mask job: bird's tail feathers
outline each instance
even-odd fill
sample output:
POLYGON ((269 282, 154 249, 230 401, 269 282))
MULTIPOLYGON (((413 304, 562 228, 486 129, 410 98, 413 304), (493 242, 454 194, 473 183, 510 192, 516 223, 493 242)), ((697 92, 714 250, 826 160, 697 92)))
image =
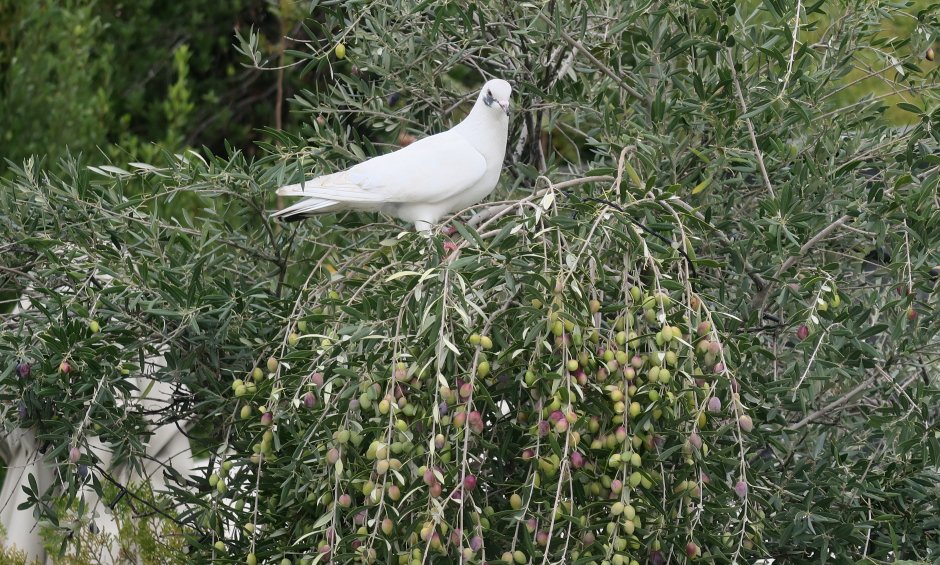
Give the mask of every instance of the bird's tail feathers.
POLYGON ((281 196, 304 196, 322 200, 331 200, 335 202, 356 202, 369 203, 377 201, 376 195, 362 189, 362 187, 354 182, 349 181, 345 171, 340 173, 313 178, 300 183, 288 185, 278 188, 276 193, 281 196))
POLYGON ((283 186, 277 189, 276 194, 283 196, 302 196, 306 194, 304 187, 311 188, 314 186, 309 182, 301 183, 283 186))
POLYGON ((306 199, 271 214, 272 217, 280 218, 285 221, 293 221, 302 219, 311 215, 328 212, 338 203, 330 200, 310 199, 306 199))
POLYGON ((346 180, 346 171, 341 172, 319 176, 305 180, 299 183, 283 186, 277 189, 276 194, 286 196, 317 196, 316 192, 323 188, 338 187, 342 187, 349 184, 346 180))

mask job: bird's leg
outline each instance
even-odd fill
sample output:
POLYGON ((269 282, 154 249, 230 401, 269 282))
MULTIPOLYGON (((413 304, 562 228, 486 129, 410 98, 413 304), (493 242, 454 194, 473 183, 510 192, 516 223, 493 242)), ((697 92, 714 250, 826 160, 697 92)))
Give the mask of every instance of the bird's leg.
POLYGON ((454 225, 449 225, 441 228, 442 233, 446 239, 443 244, 443 248, 445 252, 451 253, 452 257, 459 247, 457 243, 450 239, 455 234, 459 232, 454 225))

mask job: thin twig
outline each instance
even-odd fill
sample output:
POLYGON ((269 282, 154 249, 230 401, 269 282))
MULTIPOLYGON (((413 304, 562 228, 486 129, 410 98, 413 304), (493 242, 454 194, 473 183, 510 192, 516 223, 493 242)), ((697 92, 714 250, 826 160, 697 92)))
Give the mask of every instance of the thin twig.
MULTIPOLYGON (((488 220, 502 216, 518 206, 520 201, 513 201, 509 203, 492 204, 479 211, 467 221, 466 226, 475 227, 488 220)), ((572 179, 558 183, 546 188, 539 190, 522 199, 524 201, 530 201, 542 196, 549 190, 561 190, 575 186, 595 182, 611 182, 616 179, 612 176, 605 175, 603 176, 592 176, 572 179)), ((454 216, 459 216, 462 212, 458 212, 454 216)))
MULTIPOLYGON (((824 228, 801 246, 797 254, 789 256, 780 266, 775 272, 774 279, 777 280, 801 258, 822 240, 846 222, 851 217, 847 215, 843 215, 824 228)), ((756 294, 752 302, 753 307, 759 310, 763 307, 772 289, 770 284, 756 294)))
MULTIPOLYGON (((749 118, 745 117, 744 119, 747 126, 752 145, 754 150, 763 179, 771 197, 775 199, 775 194, 764 163, 763 157, 758 145, 753 124, 749 118)), ((736 72, 734 59, 730 48, 727 48, 727 54, 731 73, 739 105, 743 115, 746 115, 748 111, 741 85, 736 72)))
POLYGON ((711 225, 701 213, 693 209, 692 206, 681 200, 674 200, 670 203, 677 206, 701 222, 712 228, 718 237, 722 244, 728 246, 730 252, 736 255, 738 260, 743 264, 745 272, 748 276, 753 281, 759 292, 768 286, 768 283, 757 270, 750 263, 744 256, 739 254, 733 247, 733 243, 725 233, 711 225))
POLYGON ((793 29, 791 47, 786 71, 783 83, 778 97, 784 97, 792 72, 795 55, 796 46, 800 27, 800 13, 802 9, 802 0, 798 0, 795 13, 795 21, 793 29))
POLYGON ((806 378, 814 363, 817 355, 822 344, 825 340, 827 334, 824 332, 819 339, 800 378, 791 390, 795 392, 799 390, 800 387, 806 378))
POLYGON ((697 273, 694 266, 694 262, 684 249, 675 246, 673 241, 630 217, 626 209, 613 202, 604 199, 591 197, 584 200, 589 201, 593 201, 607 205, 622 213, 629 222, 642 231, 657 238, 671 248, 675 249, 686 261, 691 271, 693 278, 697 278, 697 273))
POLYGON ((119 489, 137 501, 145 505, 159 515, 183 528, 193 527, 193 524, 188 524, 164 511, 149 501, 137 495, 125 485, 115 479, 101 466, 96 464, 95 469, 106 479, 119 489))
POLYGON ((847 393, 846 394, 807 416, 798 422, 789 426, 787 429, 791 431, 797 431, 820 417, 839 407, 847 402, 853 397, 860 392, 871 385, 871 378, 865 380, 847 393))
POLYGON ((775 278, 779 277, 791 267, 805 254, 820 241, 829 235, 833 231, 839 227, 851 217, 847 215, 843 215, 826 227, 805 243, 801 247, 797 255, 790 256, 778 269, 775 274, 775 278))

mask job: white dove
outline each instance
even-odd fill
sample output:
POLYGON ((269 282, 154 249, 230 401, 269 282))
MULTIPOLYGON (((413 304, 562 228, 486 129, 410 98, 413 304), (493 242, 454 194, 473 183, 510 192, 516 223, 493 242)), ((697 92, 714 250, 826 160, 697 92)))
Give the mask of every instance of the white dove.
POLYGON ((508 133, 511 87, 507 81, 495 79, 485 83, 469 115, 450 130, 422 139, 394 152, 367 160, 344 171, 312 178, 301 183, 280 187, 276 194, 286 196, 302 196, 306 198, 271 215, 288 221, 302 219, 315 214, 347 210, 379 211, 412 223, 418 231, 429 231, 445 214, 458 211, 480 201, 492 192, 498 181, 504 157, 508 133))

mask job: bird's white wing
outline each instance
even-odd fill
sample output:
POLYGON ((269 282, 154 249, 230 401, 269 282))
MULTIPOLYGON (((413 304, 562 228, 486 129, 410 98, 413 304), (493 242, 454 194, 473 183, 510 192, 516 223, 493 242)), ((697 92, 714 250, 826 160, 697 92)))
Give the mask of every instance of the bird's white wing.
POLYGON ((416 142, 400 150, 365 161, 346 171, 314 178, 303 183, 282 187, 276 192, 281 195, 309 197, 334 203, 432 203, 447 199, 475 185, 485 174, 487 165, 483 156, 465 139, 451 130, 416 142))

